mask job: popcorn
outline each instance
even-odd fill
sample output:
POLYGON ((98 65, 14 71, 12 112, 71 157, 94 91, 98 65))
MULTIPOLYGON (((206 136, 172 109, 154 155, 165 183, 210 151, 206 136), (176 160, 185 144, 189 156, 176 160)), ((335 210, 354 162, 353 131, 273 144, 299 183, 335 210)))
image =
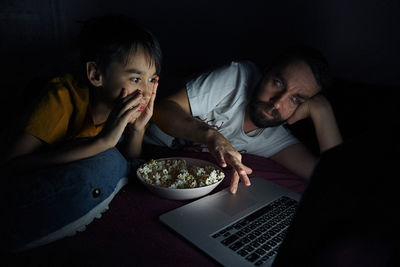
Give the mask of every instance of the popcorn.
POLYGON ((159 161, 151 160, 138 168, 138 171, 146 182, 150 184, 171 188, 177 188, 181 189, 186 188, 192 188, 205 186, 213 184, 221 180, 225 177, 224 173, 210 165, 202 167, 188 165, 185 160, 163 160, 159 161))

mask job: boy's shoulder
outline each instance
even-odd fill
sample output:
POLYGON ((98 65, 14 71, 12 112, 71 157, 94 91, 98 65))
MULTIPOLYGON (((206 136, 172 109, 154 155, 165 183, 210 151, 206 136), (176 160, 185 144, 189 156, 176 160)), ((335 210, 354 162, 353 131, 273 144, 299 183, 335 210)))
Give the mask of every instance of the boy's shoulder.
POLYGON ((48 88, 47 88, 49 93, 56 94, 69 95, 72 99, 77 100, 79 99, 84 101, 88 100, 89 94, 89 88, 82 83, 78 78, 77 80, 76 75, 69 73, 57 76, 50 79, 48 83, 48 88))
POLYGON ((78 88, 82 88, 86 87, 81 85, 83 84, 77 79, 75 75, 70 73, 65 73, 67 74, 64 74, 53 77, 49 80, 49 84, 52 85, 54 86, 52 87, 58 87, 62 88, 63 87, 67 89, 74 89, 78 88))

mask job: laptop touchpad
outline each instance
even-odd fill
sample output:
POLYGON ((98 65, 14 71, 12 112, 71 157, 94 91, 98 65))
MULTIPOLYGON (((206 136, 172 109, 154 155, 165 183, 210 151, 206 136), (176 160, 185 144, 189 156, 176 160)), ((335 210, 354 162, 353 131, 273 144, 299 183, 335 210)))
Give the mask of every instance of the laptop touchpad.
POLYGON ((215 201, 215 205, 214 207, 223 212, 231 216, 233 216, 240 212, 242 212, 249 208, 253 205, 257 203, 258 202, 249 195, 250 194, 242 195, 237 194, 233 195, 229 193, 226 196, 225 194, 221 200, 222 201, 215 201))

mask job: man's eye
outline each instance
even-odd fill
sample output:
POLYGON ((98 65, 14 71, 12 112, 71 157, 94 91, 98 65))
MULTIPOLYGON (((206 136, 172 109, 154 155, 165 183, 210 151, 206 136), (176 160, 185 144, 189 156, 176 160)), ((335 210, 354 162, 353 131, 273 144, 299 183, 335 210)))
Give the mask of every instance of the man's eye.
POLYGON ((130 80, 135 83, 137 83, 142 79, 138 78, 134 77, 135 78, 131 78, 130 80))
POLYGON ((281 88, 282 86, 283 88, 283 83, 279 80, 274 80, 275 85, 281 88))
POLYGON ((295 96, 293 96, 292 99, 291 99, 294 104, 301 104, 302 102, 303 101, 299 98, 295 96))

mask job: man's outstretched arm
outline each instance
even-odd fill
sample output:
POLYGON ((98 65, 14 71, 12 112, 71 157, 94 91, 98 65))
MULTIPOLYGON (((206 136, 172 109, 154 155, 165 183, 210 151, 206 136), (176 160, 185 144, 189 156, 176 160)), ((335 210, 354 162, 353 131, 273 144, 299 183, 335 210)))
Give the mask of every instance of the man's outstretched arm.
POLYGON ((230 188, 232 193, 236 192, 239 180, 240 178, 246 186, 250 185, 250 181, 247 175, 251 173, 251 169, 241 163, 242 158, 240 153, 235 150, 227 139, 217 131, 209 126, 205 123, 193 118, 188 97, 186 87, 174 95, 164 100, 159 101, 155 107, 152 120, 161 130, 172 136, 199 143, 206 144, 210 153, 215 157, 220 166, 224 167, 228 164, 232 166, 234 170, 230 188))

